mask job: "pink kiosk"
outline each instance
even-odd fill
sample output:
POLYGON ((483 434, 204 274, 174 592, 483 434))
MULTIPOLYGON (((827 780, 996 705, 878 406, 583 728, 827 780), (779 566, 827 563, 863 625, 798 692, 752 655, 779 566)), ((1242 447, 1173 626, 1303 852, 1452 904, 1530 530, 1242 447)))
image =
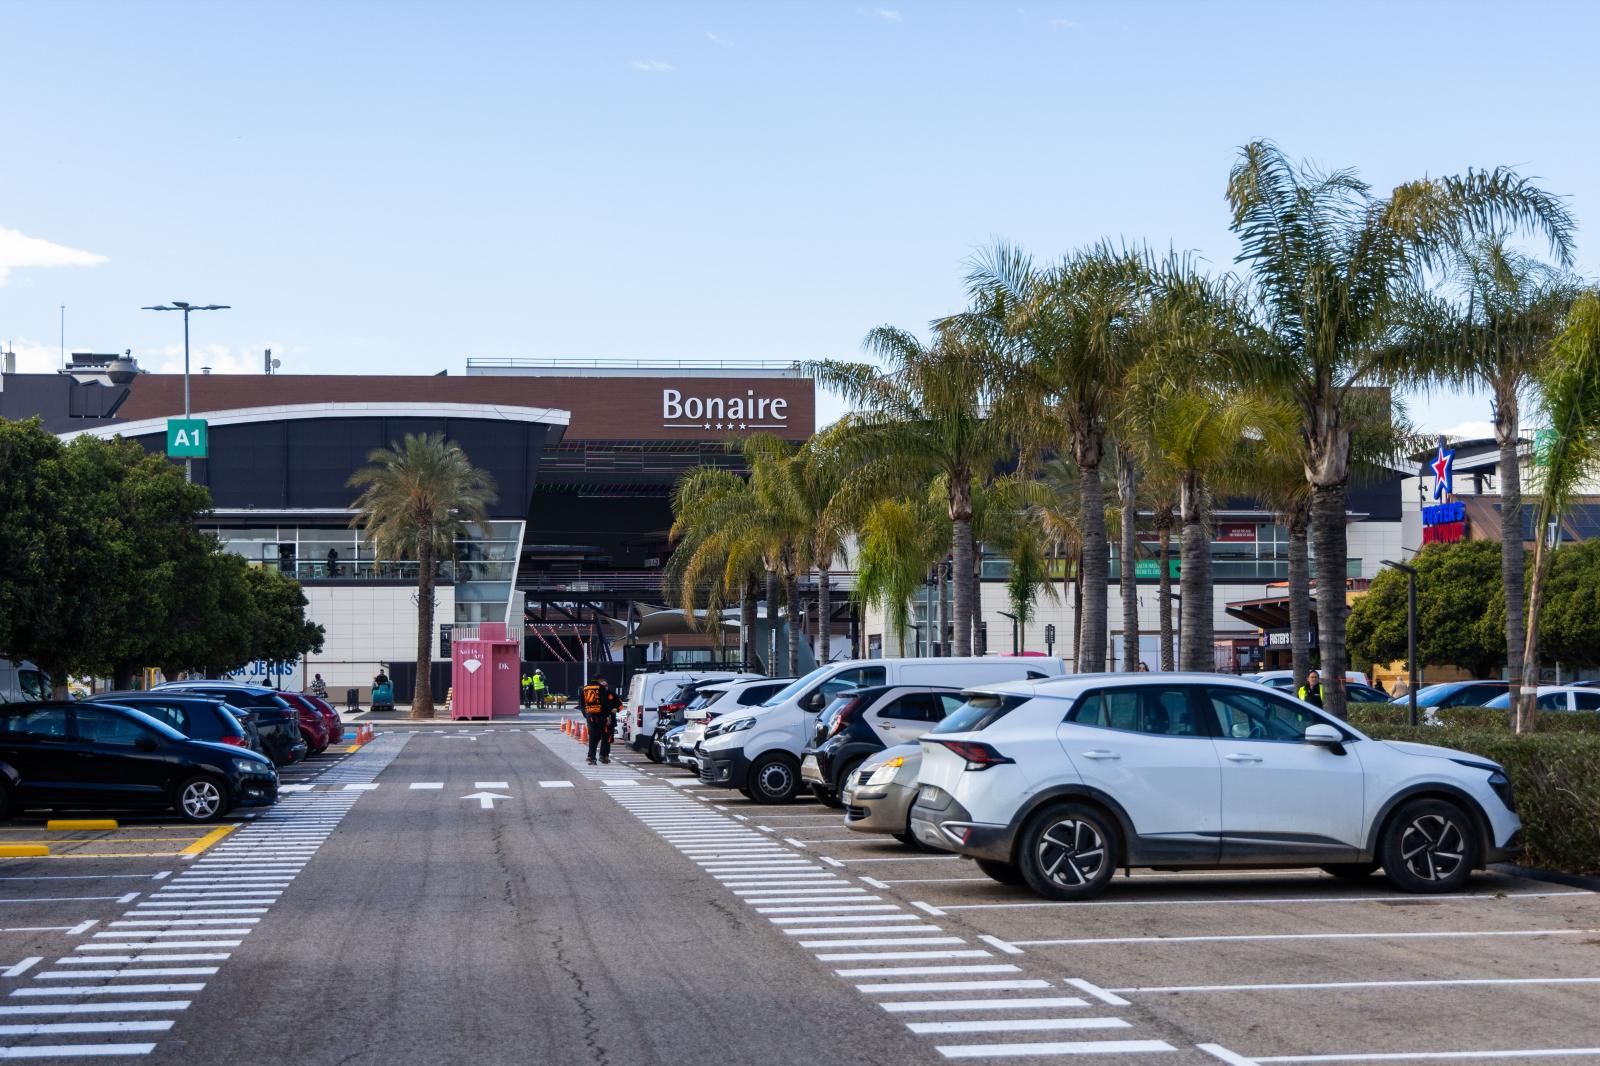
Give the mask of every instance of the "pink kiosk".
POLYGON ((507 624, 486 622, 473 626, 459 626, 452 632, 452 695, 450 714, 452 719, 486 719, 517 716, 520 709, 520 641, 513 635, 507 635, 507 624))

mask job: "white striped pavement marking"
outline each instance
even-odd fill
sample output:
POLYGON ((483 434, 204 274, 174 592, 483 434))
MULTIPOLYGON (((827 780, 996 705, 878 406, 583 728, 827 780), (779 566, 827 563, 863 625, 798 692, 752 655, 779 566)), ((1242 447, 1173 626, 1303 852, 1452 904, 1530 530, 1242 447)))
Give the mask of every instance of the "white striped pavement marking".
POLYGON ((0 1059, 48 1058, 69 1057, 107 1057, 148 1055, 155 1047, 155 1043, 117 1043, 111 1044, 43 1045, 0 1047, 0 1059))
POLYGON ((981 980, 933 981, 921 982, 896 982, 857 984, 855 989, 867 994, 886 994, 948 991, 952 992, 1050 989, 1050 983, 1041 979, 985 979, 981 980))
POLYGON ((1116 1017, 1089 1017, 1081 1018, 984 1019, 938 1022, 907 1023, 907 1028, 917 1035, 942 1034, 1014 1032, 1041 1032, 1075 1030, 1129 1028, 1131 1023, 1116 1017))
MULTIPOLYGON (((892 925, 830 926, 811 926, 796 928, 784 928, 780 930, 789 936, 810 936, 836 934, 860 935, 866 933, 937 933, 943 931, 941 927, 935 925, 917 924, 896 926, 892 925)), ((909 937, 884 941, 900 943, 907 942, 909 937)))
MULTIPOLYGON (((890 922, 924 922, 920 915, 897 913, 895 914, 874 914, 856 917, 844 914, 821 917, 783 917, 768 919, 774 924, 815 924, 822 921, 832 924, 859 922, 865 923, 890 922)), ((933 926, 922 926, 926 928, 938 928, 933 926)))
POLYGON ((937 1050, 947 1058, 975 1058, 1065 1055, 1101 1055, 1175 1051, 1174 1047, 1165 1041, 1153 1040, 1131 1040, 1127 1041, 1079 1041, 1040 1043, 991 1044, 938 1046, 937 1050))
POLYGON ((961 964, 938 966, 862 967, 834 970, 838 976, 851 978, 860 977, 936 976, 948 974, 997 974, 1021 972, 1019 967, 1009 964, 961 964))
POLYGON ((193 1001, 187 1000, 149 1000, 102 1003, 70 1004, 36 1004, 0 1006, 0 1016, 24 1016, 132 1012, 179 1011, 187 1009, 193 1001))
POLYGON ((42 971, 36 975, 36 980, 80 980, 88 978, 118 979, 128 977, 191 977, 216 975, 219 967, 143 967, 100 970, 82 970, 42 971))
POLYGON ((958 949, 956 950, 896 951, 830 952, 817 954, 818 961, 829 962, 905 961, 951 959, 995 958, 992 952, 979 949, 958 949))
POLYGON ((14 990, 10 995, 18 997, 116 995, 185 992, 198 992, 206 988, 203 982, 141 984, 135 985, 27 987, 14 990))
POLYGON ((894 1013, 931 1013, 976 1010, 1008 1010, 1082 1008, 1088 1006, 1088 1001, 1075 997, 1010 997, 1008 998, 911 1001, 894 1001, 878 1003, 884 1011, 894 1013))
MULTIPOLYGON (((965 943, 962 937, 948 936, 911 936, 909 937, 884 937, 831 939, 800 941, 799 946, 807 948, 848 947, 874 947, 904 945, 956 945, 965 943)), ((824 956, 818 958, 827 961, 824 956)))

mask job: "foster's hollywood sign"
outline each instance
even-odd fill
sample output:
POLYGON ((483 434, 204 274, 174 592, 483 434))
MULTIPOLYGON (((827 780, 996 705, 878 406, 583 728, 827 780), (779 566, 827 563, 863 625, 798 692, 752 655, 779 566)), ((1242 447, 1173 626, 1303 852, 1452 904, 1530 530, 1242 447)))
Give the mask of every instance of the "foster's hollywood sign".
POLYGON ((679 389, 662 389, 661 423, 665 428, 747 430, 788 429, 788 399, 760 396, 752 389, 746 389, 743 395, 707 396, 686 395, 679 389))

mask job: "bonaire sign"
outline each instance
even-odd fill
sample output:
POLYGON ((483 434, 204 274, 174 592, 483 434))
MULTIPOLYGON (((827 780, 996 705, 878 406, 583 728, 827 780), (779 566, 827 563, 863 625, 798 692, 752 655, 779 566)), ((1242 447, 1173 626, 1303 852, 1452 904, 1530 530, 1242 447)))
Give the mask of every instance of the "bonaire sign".
POLYGON ((709 396, 686 395, 679 389, 662 389, 662 424, 664 428, 712 430, 760 430, 788 428, 788 399, 758 396, 754 389, 746 389, 743 395, 709 396))

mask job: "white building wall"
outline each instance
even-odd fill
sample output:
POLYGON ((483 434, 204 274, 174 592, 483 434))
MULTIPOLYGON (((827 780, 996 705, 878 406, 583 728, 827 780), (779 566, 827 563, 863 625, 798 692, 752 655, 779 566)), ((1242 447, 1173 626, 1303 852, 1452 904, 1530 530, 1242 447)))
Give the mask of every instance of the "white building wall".
MULTIPOLYGON (((361 587, 308 585, 303 588, 308 601, 307 618, 325 627, 324 651, 306 658, 303 679, 308 682, 314 673, 320 673, 332 694, 341 697, 345 688, 369 685, 379 666, 401 661, 415 661, 417 614, 413 587, 361 587)), ((438 626, 454 621, 454 587, 444 586, 435 589, 436 605, 432 655, 436 661, 440 656, 438 626)))

